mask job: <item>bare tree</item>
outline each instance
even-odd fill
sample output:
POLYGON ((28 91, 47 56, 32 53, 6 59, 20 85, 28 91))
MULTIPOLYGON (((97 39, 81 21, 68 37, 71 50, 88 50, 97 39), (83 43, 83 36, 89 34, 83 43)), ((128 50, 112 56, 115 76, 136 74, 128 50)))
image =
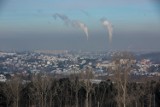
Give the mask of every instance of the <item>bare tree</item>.
POLYGON ((117 96, 116 100, 117 100, 118 107, 122 107, 120 106, 123 105, 123 107, 126 107, 127 101, 125 100, 129 99, 127 94, 127 90, 128 76, 131 70, 132 70, 132 66, 134 63, 134 58, 132 54, 128 52, 117 52, 119 53, 115 53, 113 56, 112 64, 115 66, 113 66, 114 76, 116 78, 114 78, 116 86, 117 86, 117 96))
POLYGON ((82 73, 81 71, 81 76, 82 84, 84 85, 81 85, 85 88, 86 92, 85 106, 86 107, 91 107, 91 96, 90 92, 92 91, 93 87, 92 88, 93 83, 92 85, 92 80, 94 77, 93 71, 91 67, 87 67, 82 73))
POLYGON ((39 74, 39 75, 34 76, 32 80, 33 86, 31 89, 33 93, 34 97, 36 97, 37 103, 38 101, 38 106, 41 107, 47 107, 48 106, 47 103, 47 97, 50 93, 48 92, 51 91, 51 84, 52 86, 51 82, 52 82, 50 77, 47 75, 43 75, 39 74))
POLYGON ((76 71, 74 70, 77 70, 73 68, 74 74, 70 75, 70 79, 72 87, 71 85, 71 87, 75 92, 75 107, 78 107, 79 105, 79 99, 78 96, 79 98, 78 94, 80 87, 81 87, 79 79, 79 73, 75 73, 76 71))
POLYGON ((6 87, 3 89, 5 93, 7 98, 7 102, 10 103, 8 102, 13 101, 13 105, 11 106, 15 107, 19 107, 20 96, 21 86, 21 82, 19 77, 15 77, 10 80, 6 82, 6 87))
POLYGON ((52 83, 49 93, 49 107, 53 107, 54 105, 54 98, 57 94, 57 87, 58 87, 56 79, 55 81, 54 78, 51 78, 52 83))

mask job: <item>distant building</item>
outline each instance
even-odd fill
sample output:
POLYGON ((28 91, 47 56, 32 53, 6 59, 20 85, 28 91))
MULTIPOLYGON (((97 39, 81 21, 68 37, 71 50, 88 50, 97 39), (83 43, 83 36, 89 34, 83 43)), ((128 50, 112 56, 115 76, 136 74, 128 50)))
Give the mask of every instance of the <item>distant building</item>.
POLYGON ((7 80, 5 76, 1 74, 0 75, 0 82, 5 82, 7 80))

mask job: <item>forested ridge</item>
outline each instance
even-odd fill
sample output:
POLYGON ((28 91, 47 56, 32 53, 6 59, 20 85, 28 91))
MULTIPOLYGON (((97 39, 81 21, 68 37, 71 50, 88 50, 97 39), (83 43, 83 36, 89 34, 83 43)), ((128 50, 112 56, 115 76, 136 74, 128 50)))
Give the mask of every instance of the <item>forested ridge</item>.
MULTIPOLYGON (((113 82, 110 80, 103 81, 97 84, 98 83, 93 83, 84 81, 77 78, 68 78, 56 79, 37 76, 37 77, 32 80, 31 82, 23 84, 21 83, 19 78, 15 78, 5 83, 0 83, 0 106, 3 107, 122 107, 124 103, 122 98, 124 92, 120 91, 119 92, 117 88, 117 84, 113 82)), ((127 82, 127 90, 125 98, 126 98, 125 106, 128 107, 159 107, 160 105, 160 81, 153 81, 147 80, 149 81, 137 82, 127 82)))

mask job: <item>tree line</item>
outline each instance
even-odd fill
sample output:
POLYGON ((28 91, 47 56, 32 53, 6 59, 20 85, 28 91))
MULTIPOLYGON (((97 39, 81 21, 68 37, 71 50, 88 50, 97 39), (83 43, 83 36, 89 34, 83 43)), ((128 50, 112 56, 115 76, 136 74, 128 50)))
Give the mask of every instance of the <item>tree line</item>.
POLYGON ((118 84, 114 83, 110 80, 103 81, 97 84, 98 83, 92 83, 86 80, 82 81, 77 78, 72 79, 68 78, 56 79, 45 77, 37 76, 31 82, 23 84, 22 83, 19 78, 15 78, 5 83, 0 83, 0 107, 124 107, 124 103, 125 103, 125 107, 159 107, 160 105, 160 81, 145 81, 141 83, 131 82, 127 82, 125 96, 124 95, 124 91, 120 89, 118 89, 118 84))

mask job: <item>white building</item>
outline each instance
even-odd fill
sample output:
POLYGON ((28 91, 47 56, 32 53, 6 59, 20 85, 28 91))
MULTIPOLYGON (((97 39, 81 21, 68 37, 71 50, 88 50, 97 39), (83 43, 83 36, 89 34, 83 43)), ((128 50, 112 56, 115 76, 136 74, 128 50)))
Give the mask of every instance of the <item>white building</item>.
POLYGON ((1 74, 0 75, 0 82, 5 82, 7 80, 5 76, 1 74))

